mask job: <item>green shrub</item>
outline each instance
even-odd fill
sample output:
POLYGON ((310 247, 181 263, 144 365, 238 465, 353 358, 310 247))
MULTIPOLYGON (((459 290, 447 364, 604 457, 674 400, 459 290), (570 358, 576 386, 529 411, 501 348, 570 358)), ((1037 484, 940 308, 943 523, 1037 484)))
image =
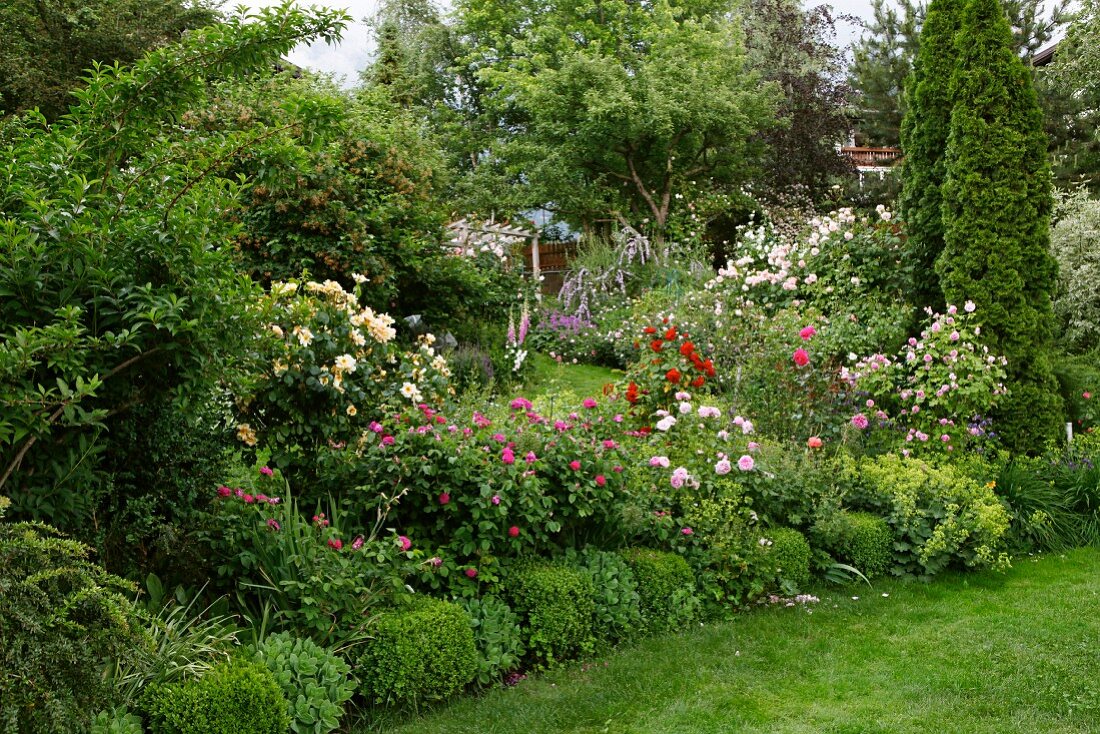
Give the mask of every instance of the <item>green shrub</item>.
MULTIPOLYGON (((37 523, 0 523, 0 732, 67 732, 85 730, 93 713, 107 706, 110 692, 102 672, 113 658, 137 656, 143 646, 142 623, 130 599, 134 586, 88 560, 89 547, 64 537, 54 529, 37 523)), ((5 505, 0 497, 0 515, 5 505)))
POLYGON ((621 554, 630 566, 637 580, 642 618, 647 631, 655 632, 678 629, 696 618, 698 606, 698 601, 695 595, 695 576, 686 560, 680 556, 651 549, 636 548, 625 550, 621 554))
POLYGON ((594 591, 596 634, 603 639, 613 642, 625 640, 638 633, 642 624, 638 585, 630 566, 620 554, 594 549, 586 549, 579 552, 570 550, 566 557, 568 562, 588 577, 592 583, 594 591))
POLYGON ((197 680, 176 684, 152 685, 141 700, 150 734, 285 734, 290 725, 287 700, 271 672, 261 664, 241 659, 233 659, 212 669, 197 680))
POLYGON ((524 620, 527 650, 539 664, 550 666, 559 661, 591 652, 594 645, 595 590, 589 577, 578 570, 554 564, 538 563, 520 563, 513 567, 506 581, 506 589, 513 607, 524 620))
POLYGON ((416 703, 420 701, 445 698, 471 682, 478 675, 478 656, 469 619, 461 607, 451 603, 432 599, 421 599, 407 609, 382 615, 373 630, 373 639, 366 643, 358 667, 362 695, 376 703, 416 703))
POLYGON ((954 562, 968 567, 1006 567, 1010 564, 1005 548, 1010 519, 1008 512, 994 492, 992 483, 984 485, 953 465, 933 466, 922 461, 889 455, 861 463, 862 480, 866 485, 868 501, 889 521, 895 536, 895 572, 926 577, 938 573, 954 562))
POLYGON ((249 646, 248 654, 254 662, 265 665, 288 698, 291 730, 299 734, 310 732, 321 734, 337 729, 344 712, 344 705, 354 694, 356 683, 350 676, 351 668, 342 658, 308 639, 297 638, 285 632, 266 637, 261 644, 249 646))
POLYGON ((129 712, 125 707, 101 711, 93 720, 88 734, 143 734, 142 718, 129 712))
POLYGON ((859 570, 869 579, 882 574, 890 568, 893 558, 893 533, 885 519, 868 513, 858 512, 842 514, 842 525, 837 550, 843 560, 859 570))
POLYGON ((478 653, 478 665, 477 682, 482 685, 488 685, 500 680, 501 675, 517 668, 525 653, 519 618, 503 600, 493 595, 487 595, 479 599, 467 599, 458 602, 464 609, 469 617, 478 653))
POLYGON ((787 582, 797 588, 804 587, 810 580, 810 546, 804 535, 796 529, 782 527, 768 531, 769 538, 772 542, 770 549, 770 555, 775 565, 777 578, 782 582, 787 582))

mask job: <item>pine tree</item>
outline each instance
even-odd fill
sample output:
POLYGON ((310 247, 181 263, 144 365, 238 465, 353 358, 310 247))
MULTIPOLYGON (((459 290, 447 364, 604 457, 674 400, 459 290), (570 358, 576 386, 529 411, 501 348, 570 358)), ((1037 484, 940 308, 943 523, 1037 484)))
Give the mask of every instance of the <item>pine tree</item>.
POLYGON ((888 5, 886 0, 872 0, 873 19, 866 25, 859 41, 853 45, 853 58, 849 78, 852 88, 858 91, 860 114, 857 143, 875 146, 897 146, 900 140, 900 129, 905 107, 902 93, 905 81, 911 72, 916 51, 924 8, 921 4, 915 5, 909 0, 902 0, 900 10, 888 5))
POLYGON ((951 115, 942 206, 944 249, 936 265, 944 295, 950 303, 975 302, 983 327, 983 337, 991 350, 1006 355, 1009 395, 996 417, 998 429, 1009 448, 1035 451, 1058 433, 1062 408, 1049 361, 1053 324, 1051 297, 1058 269, 1049 251, 1049 221, 1052 205, 1047 144, 1031 71, 1014 52, 1012 31, 998 0, 968 0, 956 44, 956 65, 950 86, 951 115))
POLYGON ((940 307, 943 299, 933 266, 943 249, 943 227, 941 211, 941 190, 946 174, 944 155, 948 140, 952 105, 948 85, 955 68, 956 53, 955 38, 961 23, 963 0, 933 0, 929 6, 920 37, 920 46, 914 66, 914 71, 906 86, 908 106, 901 128, 901 142, 905 156, 899 212, 906 223, 909 255, 917 275, 916 306, 940 307))

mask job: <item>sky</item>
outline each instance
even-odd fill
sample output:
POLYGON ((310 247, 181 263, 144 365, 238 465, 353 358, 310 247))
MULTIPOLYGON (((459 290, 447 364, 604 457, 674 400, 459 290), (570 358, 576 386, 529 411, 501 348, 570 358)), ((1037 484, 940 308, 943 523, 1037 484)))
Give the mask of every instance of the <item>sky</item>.
MULTIPOLYGON (((323 43, 307 46, 300 46, 289 54, 289 60, 296 65, 344 78, 346 85, 356 82, 358 72, 366 66, 370 58, 373 44, 371 32, 364 20, 375 13, 379 4, 378 0, 309 0, 306 4, 326 5, 345 8, 354 19, 344 32, 342 42, 336 46, 327 46, 323 43)), ((871 0, 833 0, 827 3, 832 5, 836 14, 848 14, 861 18, 871 18, 871 0)), ((836 42, 842 46, 847 46, 860 35, 858 26, 838 21, 836 42)), ((238 0, 241 4, 255 9, 279 4, 282 0, 238 0)), ((810 0, 809 5, 815 6, 822 3, 810 0)))

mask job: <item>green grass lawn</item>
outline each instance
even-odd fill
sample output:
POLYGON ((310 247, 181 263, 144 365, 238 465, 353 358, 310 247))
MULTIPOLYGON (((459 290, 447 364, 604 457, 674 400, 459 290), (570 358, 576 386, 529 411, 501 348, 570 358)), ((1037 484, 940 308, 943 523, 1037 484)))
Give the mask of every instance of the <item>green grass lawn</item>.
POLYGON ((649 639, 589 663, 572 665, 525 681, 512 689, 493 689, 478 697, 467 696, 401 721, 380 724, 374 730, 421 734, 472 732, 560 733, 573 732, 644 732, 656 734, 719 732, 802 732, 820 734, 919 733, 1100 732, 1100 549, 1083 549, 1062 555, 1019 559, 1010 572, 955 575, 929 584, 890 582, 826 592, 810 612, 796 608, 762 608, 741 615, 731 622, 704 627, 676 636, 649 639))
MULTIPOLYGON (((549 393, 572 392, 579 398, 600 396, 604 385, 610 382, 617 382, 622 378, 623 372, 599 366, 580 364, 560 364, 544 354, 532 354, 532 369, 522 392, 533 401, 549 393)), ((570 410, 580 406, 569 406, 570 410)))

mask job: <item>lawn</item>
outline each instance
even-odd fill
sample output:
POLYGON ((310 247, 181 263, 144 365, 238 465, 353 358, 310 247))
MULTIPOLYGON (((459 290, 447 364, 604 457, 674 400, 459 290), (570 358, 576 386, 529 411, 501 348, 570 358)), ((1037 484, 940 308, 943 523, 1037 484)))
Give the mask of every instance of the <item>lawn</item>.
POLYGON ((727 623, 705 626, 685 634, 649 639, 586 664, 577 664, 477 697, 465 697, 396 723, 379 724, 372 731, 412 733, 513 732, 526 734, 580 732, 687 734, 710 732, 850 734, 910 732, 915 733, 1096 732, 1100 723, 1100 549, 1082 549, 1067 554, 1018 559, 1010 572, 943 576, 930 585, 892 581, 824 592, 813 609, 774 607, 752 610, 727 623))
POLYGON ((524 389, 525 395, 533 400, 546 395, 559 395, 563 392, 569 392, 581 398, 600 396, 606 384, 620 381, 624 373, 619 370, 613 370, 605 367, 585 364, 562 364, 543 354, 536 353, 531 356, 532 368, 524 389))

